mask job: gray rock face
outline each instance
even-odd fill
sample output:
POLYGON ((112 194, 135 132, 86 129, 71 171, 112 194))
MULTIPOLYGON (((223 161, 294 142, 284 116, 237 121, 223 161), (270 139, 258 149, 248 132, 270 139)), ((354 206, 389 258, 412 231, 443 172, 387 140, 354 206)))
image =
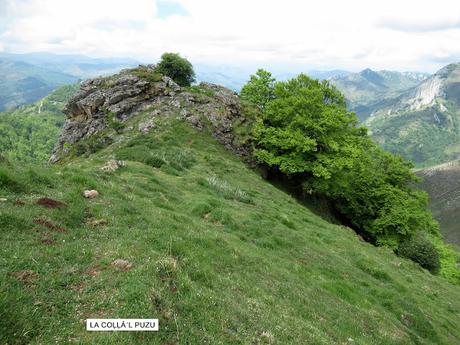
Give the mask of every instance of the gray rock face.
POLYGON ((66 156, 73 144, 102 132, 110 132, 110 122, 115 120, 123 122, 150 108, 155 109, 148 113, 148 118, 139 124, 137 129, 145 134, 155 127, 154 118, 158 116, 178 116, 200 130, 205 126, 203 120, 211 124, 211 129, 215 138, 229 149, 242 156, 248 157, 248 148, 244 147, 236 142, 233 127, 235 121, 244 122, 239 98, 236 93, 221 86, 208 83, 201 83, 200 87, 207 90, 206 94, 188 92, 175 83, 171 78, 164 76, 159 79, 142 77, 153 71, 156 66, 148 65, 125 70, 114 76, 92 79, 81 83, 79 92, 70 99, 63 109, 67 117, 62 133, 54 149, 50 162, 55 162, 66 156))

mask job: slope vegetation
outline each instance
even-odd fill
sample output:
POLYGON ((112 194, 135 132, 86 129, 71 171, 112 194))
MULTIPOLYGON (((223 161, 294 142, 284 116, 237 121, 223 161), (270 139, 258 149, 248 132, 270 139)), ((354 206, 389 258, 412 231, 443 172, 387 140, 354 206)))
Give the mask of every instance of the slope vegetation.
POLYGON ((77 85, 67 85, 59 88, 41 100, 31 105, 23 106, 11 111, 0 113, 0 151, 4 157, 24 162, 43 162, 47 161, 58 138, 62 127, 65 121, 65 115, 61 112, 65 102, 77 89, 77 85))
POLYGON ((436 166, 419 170, 417 174, 423 178, 421 187, 429 193, 430 197, 430 206, 434 215, 440 223, 441 229, 445 237, 446 241, 454 244, 460 248, 460 233, 459 229, 460 215, 460 161, 453 161, 436 166))
POLYGON ((3 159, 0 164, 0 224, 2 239, 0 270, 0 343, 41 344, 75 342, 81 344, 249 344, 454 344, 460 342, 460 290, 438 276, 434 276, 410 261, 399 258, 388 249, 375 247, 363 241, 350 229, 328 223, 289 195, 264 180, 231 152, 244 143, 244 126, 239 121, 229 122, 230 115, 238 119, 231 93, 210 84, 176 92, 168 79, 157 80, 152 88, 137 78, 121 76, 122 81, 132 86, 114 100, 117 80, 106 79, 93 89, 94 82, 84 85, 81 93, 73 98, 66 110, 69 117, 54 156, 58 164, 46 168, 13 164, 3 159), (140 333, 120 332, 86 332, 84 320, 90 318, 160 318, 160 331, 140 333), (91 199, 83 198, 83 190, 96 189, 100 195, 91 199), (107 140, 87 135, 96 125, 107 140), (233 128, 240 139, 231 140, 222 128, 233 128), (121 126, 113 112, 121 111, 127 115, 121 126), (155 103, 142 95, 156 93, 155 103), (114 102, 107 110, 103 105, 109 98, 114 102), (111 82, 115 92, 106 91, 111 82), (122 162, 107 164, 113 158, 122 162), (69 136, 77 130, 78 138, 69 136), (164 93, 177 94, 173 99, 164 93))

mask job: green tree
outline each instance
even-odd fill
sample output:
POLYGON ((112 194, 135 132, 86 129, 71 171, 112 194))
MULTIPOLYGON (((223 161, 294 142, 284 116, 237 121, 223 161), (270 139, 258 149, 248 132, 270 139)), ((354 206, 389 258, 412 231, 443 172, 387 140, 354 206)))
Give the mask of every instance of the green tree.
POLYGON ((195 73, 192 64, 186 59, 182 57, 176 53, 164 53, 161 57, 161 59, 156 68, 156 71, 173 79, 178 85, 183 86, 190 86, 195 80, 195 73))
POLYGON ((397 249, 400 243, 421 231, 430 233, 439 236, 439 226, 433 219, 431 214, 427 209, 428 199, 426 193, 412 187, 418 180, 417 176, 411 172, 412 164, 381 149, 369 139, 361 148, 361 153, 353 163, 353 169, 343 169, 335 175, 334 179, 325 183, 314 182, 315 191, 325 194, 333 200, 336 208, 371 242, 397 249))
POLYGON ((253 103, 263 101, 262 114, 254 126, 255 157, 258 162, 286 175, 301 189, 308 192, 327 196, 341 215, 347 219, 366 239, 378 245, 386 245, 396 250, 400 243, 422 231, 439 237, 439 228, 427 208, 427 194, 411 187, 419 179, 411 172, 412 164, 379 148, 369 137, 365 128, 359 126, 357 116, 347 110, 344 97, 338 90, 326 81, 314 80, 302 74, 295 78, 284 82, 275 82, 271 99, 258 97, 267 93, 266 82, 260 76, 254 76, 243 89, 253 103))
POLYGON ((254 132, 256 143, 255 155, 258 161, 267 165, 278 167, 282 173, 291 174, 307 173, 319 178, 328 179, 337 171, 346 167, 352 168, 353 159, 359 152, 356 148, 360 140, 367 135, 365 129, 356 127, 358 120, 355 114, 347 111, 345 100, 338 90, 325 81, 321 82, 301 74, 297 78, 284 82, 277 82, 274 88, 272 100, 267 102, 261 118, 256 124, 254 132))
POLYGON ((242 99, 250 102, 254 104, 261 110, 263 110, 268 102, 274 99, 274 92, 275 78, 273 78, 271 73, 262 69, 258 69, 255 75, 251 75, 250 79, 243 87, 240 94, 242 99))

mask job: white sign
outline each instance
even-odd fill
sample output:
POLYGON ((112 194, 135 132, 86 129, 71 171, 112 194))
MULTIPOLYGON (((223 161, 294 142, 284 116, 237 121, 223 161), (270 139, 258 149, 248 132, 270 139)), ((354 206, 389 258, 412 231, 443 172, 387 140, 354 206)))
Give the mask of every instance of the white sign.
POLYGON ((86 330, 89 331, 159 331, 159 324, 158 319, 86 319, 86 330))

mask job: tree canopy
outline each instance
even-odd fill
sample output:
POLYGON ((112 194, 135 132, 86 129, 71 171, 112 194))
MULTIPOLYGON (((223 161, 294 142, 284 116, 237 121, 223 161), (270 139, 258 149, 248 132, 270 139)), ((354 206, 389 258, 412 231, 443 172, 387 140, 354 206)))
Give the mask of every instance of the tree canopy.
POLYGON ((275 81, 267 71, 259 70, 242 89, 241 98, 253 103, 262 110, 259 118, 254 125, 255 157, 258 162, 287 176, 299 183, 298 187, 309 193, 327 196, 333 203, 335 208, 368 240, 378 245, 386 245, 396 250, 401 243, 419 232, 425 232, 439 237, 439 228, 427 208, 427 194, 412 187, 418 179, 411 171, 412 164, 379 148, 368 136, 366 128, 359 126, 357 115, 347 110, 345 98, 330 82, 314 80, 303 74, 287 81, 275 81))
POLYGON ((161 57, 161 59, 156 68, 156 71, 164 75, 168 76, 175 81, 178 85, 183 86, 190 86, 195 80, 195 73, 192 64, 186 59, 182 57, 176 53, 164 53, 161 57))

